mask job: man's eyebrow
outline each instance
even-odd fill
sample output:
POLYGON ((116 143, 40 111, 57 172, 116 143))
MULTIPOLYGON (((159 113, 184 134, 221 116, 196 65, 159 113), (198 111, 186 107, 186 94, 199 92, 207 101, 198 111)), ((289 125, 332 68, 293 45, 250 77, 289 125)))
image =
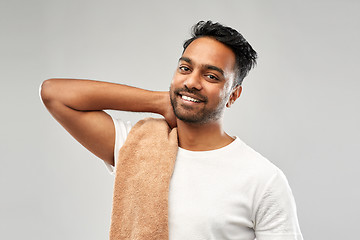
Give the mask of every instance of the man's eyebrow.
POLYGON ((185 57, 181 57, 180 56, 179 61, 184 61, 190 63, 192 62, 190 58, 185 57))
POLYGON ((205 68, 212 70, 218 71, 218 72, 224 76, 224 70, 221 69, 221 68, 211 65, 205 65, 205 68))

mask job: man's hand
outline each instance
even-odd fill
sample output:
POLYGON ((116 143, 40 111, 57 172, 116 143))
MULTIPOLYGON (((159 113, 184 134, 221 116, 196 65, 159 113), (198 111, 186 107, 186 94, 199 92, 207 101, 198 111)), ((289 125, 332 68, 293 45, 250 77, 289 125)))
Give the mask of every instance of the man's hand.
POLYGON ((170 127, 171 128, 175 128, 177 125, 176 117, 174 113, 173 108, 171 104, 170 99, 169 92, 165 92, 166 98, 166 103, 163 105, 165 106, 164 113, 162 114, 170 127))

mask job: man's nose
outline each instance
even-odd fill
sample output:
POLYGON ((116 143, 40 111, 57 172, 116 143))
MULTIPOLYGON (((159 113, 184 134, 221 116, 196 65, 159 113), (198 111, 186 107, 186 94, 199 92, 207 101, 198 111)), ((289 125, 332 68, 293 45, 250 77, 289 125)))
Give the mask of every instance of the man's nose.
POLYGON ((202 87, 201 82, 201 75, 199 73, 193 72, 191 74, 187 75, 187 78, 184 83, 185 87, 189 88, 187 89, 192 89, 201 90, 202 87))

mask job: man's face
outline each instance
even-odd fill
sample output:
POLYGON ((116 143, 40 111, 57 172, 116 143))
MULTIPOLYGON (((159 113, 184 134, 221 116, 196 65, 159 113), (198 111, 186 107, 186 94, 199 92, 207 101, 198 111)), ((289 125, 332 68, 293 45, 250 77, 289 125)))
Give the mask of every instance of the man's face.
POLYGON ((235 55, 230 48, 214 39, 206 37, 202 37, 195 40, 187 47, 179 61, 177 69, 175 72, 170 88, 170 95, 171 101, 176 117, 184 122, 195 123, 207 123, 219 120, 223 115, 224 109, 229 98, 232 88, 235 75, 234 69, 235 63, 235 55))

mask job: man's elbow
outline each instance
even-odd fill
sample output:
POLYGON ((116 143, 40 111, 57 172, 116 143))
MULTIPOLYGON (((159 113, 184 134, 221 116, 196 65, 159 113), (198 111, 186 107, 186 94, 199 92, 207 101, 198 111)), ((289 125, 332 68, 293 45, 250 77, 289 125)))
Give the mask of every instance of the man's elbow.
POLYGON ((41 85, 40 84, 39 94, 41 99, 45 106, 48 106, 53 99, 54 97, 54 92, 56 91, 54 85, 54 81, 57 81, 54 79, 48 79, 44 81, 43 81, 41 85))

